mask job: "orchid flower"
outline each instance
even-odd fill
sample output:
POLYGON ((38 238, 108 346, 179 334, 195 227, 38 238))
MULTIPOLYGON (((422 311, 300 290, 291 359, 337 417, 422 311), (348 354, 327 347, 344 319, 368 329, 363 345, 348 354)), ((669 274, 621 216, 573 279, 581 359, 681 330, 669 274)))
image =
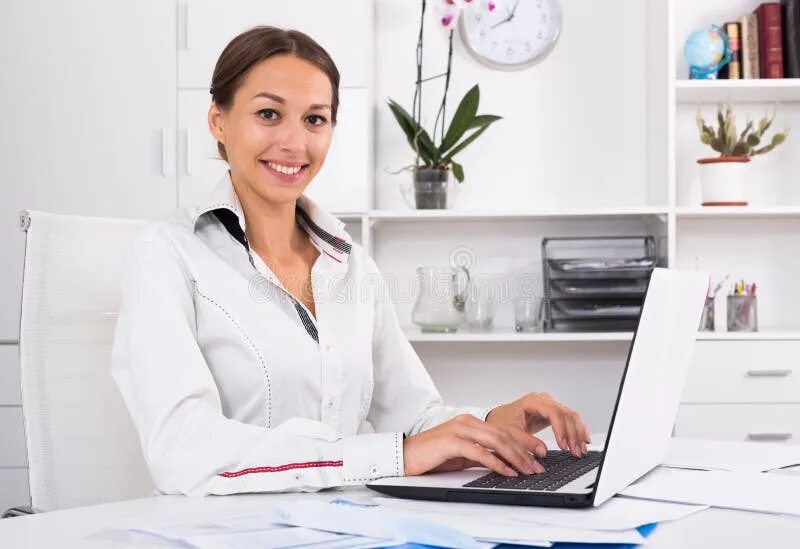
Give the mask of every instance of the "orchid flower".
POLYGON ((470 7, 474 9, 484 9, 491 12, 497 9, 498 5, 502 0, 436 0, 434 3, 434 8, 433 12, 439 27, 448 30, 454 29, 461 11, 466 8, 470 7))

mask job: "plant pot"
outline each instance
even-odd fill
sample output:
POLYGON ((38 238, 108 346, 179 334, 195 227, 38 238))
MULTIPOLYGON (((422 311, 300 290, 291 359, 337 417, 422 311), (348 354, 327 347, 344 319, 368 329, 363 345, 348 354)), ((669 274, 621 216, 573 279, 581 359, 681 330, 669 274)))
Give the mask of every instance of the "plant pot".
POLYGON ((406 200, 410 207, 418 209, 446 209, 453 206, 455 190, 450 177, 450 170, 434 168, 419 167, 414 170, 411 189, 404 193, 406 200))
POLYGON ((723 157, 699 159, 702 196, 702 206, 744 206, 748 205, 747 198, 748 164, 750 161, 750 157, 723 157))

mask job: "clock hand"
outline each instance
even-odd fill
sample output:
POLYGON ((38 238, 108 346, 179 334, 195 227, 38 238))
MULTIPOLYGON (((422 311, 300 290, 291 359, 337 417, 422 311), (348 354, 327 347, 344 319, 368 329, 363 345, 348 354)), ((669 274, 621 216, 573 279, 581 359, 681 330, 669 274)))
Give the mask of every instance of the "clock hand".
POLYGON ((505 23, 508 23, 511 19, 512 18, 507 18, 491 26, 490 29, 493 29, 505 23))
POLYGON ((505 23, 510 22, 513 18, 518 5, 520 0, 517 0, 516 4, 515 4, 513 9, 509 12, 507 17, 503 20, 491 26, 490 28, 493 29, 505 23))

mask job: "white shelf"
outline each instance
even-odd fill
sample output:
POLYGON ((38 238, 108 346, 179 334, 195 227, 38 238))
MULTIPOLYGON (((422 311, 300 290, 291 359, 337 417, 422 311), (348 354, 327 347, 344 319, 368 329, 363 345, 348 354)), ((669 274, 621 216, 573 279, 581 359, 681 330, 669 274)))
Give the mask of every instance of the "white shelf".
POLYGON ((367 214, 370 219, 393 221, 408 221, 485 220, 513 220, 567 218, 613 218, 660 215, 667 215, 668 207, 642 206, 640 207, 596 208, 591 209, 585 208, 542 210, 514 211, 479 210, 372 210, 367 214))
POLYGON ((777 330, 775 331, 751 332, 700 332, 697 339, 700 341, 734 341, 738 340, 753 341, 769 341, 792 340, 800 340, 800 331, 785 331, 777 330))
POLYGON ((749 80, 675 80, 676 101, 680 103, 724 102, 729 100, 733 102, 747 102, 800 101, 800 79, 753 79, 749 80))
POLYGON ((775 218, 800 217, 800 206, 710 206, 706 207, 677 207, 676 214, 679 219, 701 219, 724 218, 775 218))
POLYGON ((618 342, 632 341, 632 332, 582 333, 548 333, 534 332, 516 333, 513 328, 496 328, 490 331, 482 332, 470 331, 463 328, 454 333, 430 333, 422 332, 418 327, 407 327, 403 330, 411 342, 548 342, 618 342))
MULTIPOLYGON (((422 342, 453 343, 476 342, 495 342, 499 343, 520 342, 627 342, 632 341, 632 332, 572 333, 517 333, 511 328, 498 328, 485 332, 470 331, 463 328, 454 333, 430 333, 422 332, 418 327, 405 327, 404 332, 411 343, 422 342)), ((800 340, 800 330, 792 331, 775 330, 758 332, 698 332, 697 341, 767 341, 800 340)))

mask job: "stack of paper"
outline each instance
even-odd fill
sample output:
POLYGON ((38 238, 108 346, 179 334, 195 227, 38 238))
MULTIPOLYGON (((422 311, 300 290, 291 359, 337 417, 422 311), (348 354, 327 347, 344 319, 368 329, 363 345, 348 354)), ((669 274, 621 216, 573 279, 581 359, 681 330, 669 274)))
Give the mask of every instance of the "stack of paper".
POLYGON ((642 525, 679 519, 703 510, 705 506, 614 498, 599 508, 567 509, 442 502, 432 502, 376 497, 375 502, 407 514, 412 513, 416 516, 424 516, 470 534, 476 539, 487 542, 529 544, 526 540, 536 538, 553 542, 594 543, 626 543, 641 544, 645 540, 636 529, 642 525))
POLYGON ((625 496, 655 500, 702 504, 718 507, 761 512, 800 515, 800 502, 796 496, 800 491, 800 476, 778 475, 771 473, 760 473, 736 471, 704 471, 659 467, 621 492, 625 496))
POLYGON ((762 472, 800 464, 800 445, 763 442, 745 442, 679 438, 672 438, 666 455, 661 463, 666 466, 697 469, 716 470, 762 472))
POLYGON ((269 506, 262 512, 220 519, 153 525, 140 525, 127 531, 140 536, 147 536, 176 546, 209 549, 277 548, 310 545, 327 549, 366 548, 412 543, 456 548, 481 549, 500 543, 511 543, 550 548, 553 542, 641 544, 645 539, 635 528, 643 524, 681 518, 705 508, 700 506, 640 501, 628 500, 612 501, 598 509, 566 510, 472 504, 456 504, 375 498, 375 502, 359 502, 337 499, 328 503, 317 501, 301 501, 269 506))

